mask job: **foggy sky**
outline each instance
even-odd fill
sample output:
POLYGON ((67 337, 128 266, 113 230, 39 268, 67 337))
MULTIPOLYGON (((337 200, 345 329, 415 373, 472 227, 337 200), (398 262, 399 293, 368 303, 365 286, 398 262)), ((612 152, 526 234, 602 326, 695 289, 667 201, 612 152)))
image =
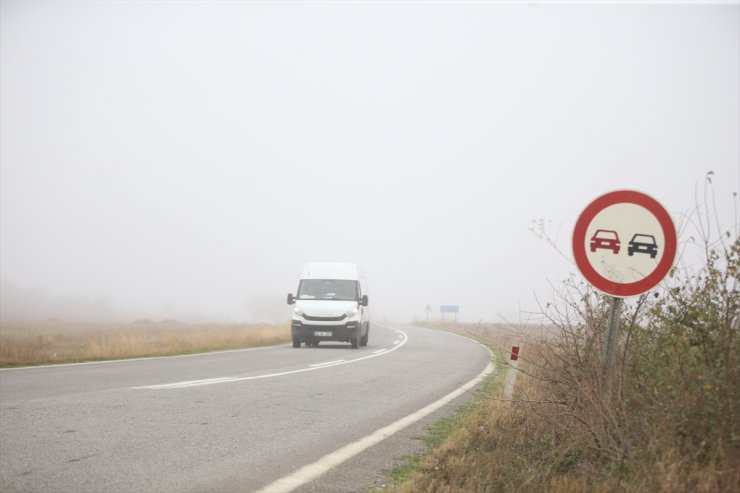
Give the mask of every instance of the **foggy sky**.
POLYGON ((693 208, 706 173, 713 170, 717 208, 727 228, 736 221, 732 193, 740 190, 740 8, 737 2, 713 4, 302 3, 190 2, 2 2, 0 13, 0 261, 4 311, 23 293, 42 291, 47 303, 40 317, 55 316, 64 299, 97 299, 106 310, 176 318, 244 321, 282 310, 286 292, 295 292, 302 265, 310 260, 359 262, 367 271, 373 317, 408 321, 428 305, 459 304, 463 321, 516 319, 520 311, 536 309, 534 294, 546 298, 552 283, 577 269, 529 230, 533 220, 545 220, 559 247, 570 257, 570 234, 580 211, 596 196, 623 187, 647 192, 665 205, 678 225, 693 208))

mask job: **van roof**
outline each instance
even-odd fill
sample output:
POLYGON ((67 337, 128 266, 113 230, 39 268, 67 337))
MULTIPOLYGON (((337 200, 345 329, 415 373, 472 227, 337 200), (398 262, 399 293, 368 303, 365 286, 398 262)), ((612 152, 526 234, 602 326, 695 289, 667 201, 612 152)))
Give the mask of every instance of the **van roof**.
POLYGON ((358 280, 360 277, 360 268, 355 264, 345 263, 310 262, 305 265, 300 279, 337 279, 358 280))

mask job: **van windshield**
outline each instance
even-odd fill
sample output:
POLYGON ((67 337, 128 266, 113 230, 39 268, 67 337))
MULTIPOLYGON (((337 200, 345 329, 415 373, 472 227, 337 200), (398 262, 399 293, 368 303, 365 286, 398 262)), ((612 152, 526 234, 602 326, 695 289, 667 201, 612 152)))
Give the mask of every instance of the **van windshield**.
POLYGON ((354 301, 359 299, 357 287, 357 281, 351 280, 331 280, 309 279, 305 279, 300 281, 297 298, 304 300, 312 299, 319 300, 331 300, 354 301))

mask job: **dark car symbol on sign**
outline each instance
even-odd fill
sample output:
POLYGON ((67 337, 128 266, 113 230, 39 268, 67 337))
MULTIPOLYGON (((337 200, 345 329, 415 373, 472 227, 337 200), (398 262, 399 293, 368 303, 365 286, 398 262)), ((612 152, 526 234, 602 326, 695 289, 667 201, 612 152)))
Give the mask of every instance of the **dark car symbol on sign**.
POLYGON ((590 248, 591 252, 595 252, 598 249, 605 249, 612 250, 613 254, 618 254, 620 250, 620 241, 617 232, 612 230, 605 230, 599 229, 594 234, 590 240, 590 248))
POLYGON ((651 258, 655 258, 657 254, 658 248, 654 236, 646 234, 635 234, 628 245, 628 255, 632 257, 634 253, 640 253, 649 254, 651 258))

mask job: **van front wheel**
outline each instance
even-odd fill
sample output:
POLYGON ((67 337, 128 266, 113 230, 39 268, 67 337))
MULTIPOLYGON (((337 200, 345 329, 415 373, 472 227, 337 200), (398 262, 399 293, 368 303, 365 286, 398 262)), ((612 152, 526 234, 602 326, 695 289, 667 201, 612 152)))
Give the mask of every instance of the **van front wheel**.
POLYGON ((294 337, 292 341, 293 342, 293 346, 294 348, 298 348, 301 346, 301 342, 300 339, 294 337))

